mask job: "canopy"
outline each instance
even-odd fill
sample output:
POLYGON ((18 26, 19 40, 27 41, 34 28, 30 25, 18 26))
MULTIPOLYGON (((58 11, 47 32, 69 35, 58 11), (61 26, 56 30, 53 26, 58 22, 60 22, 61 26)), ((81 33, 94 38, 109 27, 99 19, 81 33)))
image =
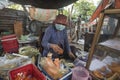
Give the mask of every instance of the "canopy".
POLYGON ((11 1, 19 4, 26 5, 31 5, 38 8, 49 9, 56 9, 61 8, 70 4, 73 4, 71 3, 78 1, 76 0, 9 0, 11 1))
POLYGON ((102 0, 101 2, 95 11, 92 15, 90 21, 91 22, 97 18, 103 9, 104 10, 107 6, 112 5, 112 8, 116 8, 116 9, 120 8, 120 0, 102 0))

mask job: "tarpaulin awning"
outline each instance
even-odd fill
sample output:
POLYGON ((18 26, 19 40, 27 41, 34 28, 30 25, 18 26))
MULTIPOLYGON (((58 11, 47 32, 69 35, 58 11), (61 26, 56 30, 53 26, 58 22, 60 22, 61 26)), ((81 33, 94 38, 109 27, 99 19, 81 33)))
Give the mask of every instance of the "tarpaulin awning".
POLYGON ((38 8, 49 9, 56 9, 64 7, 73 3, 77 1, 78 0, 9 0, 11 1, 19 4, 26 5, 31 5, 38 8))
POLYGON ((101 11, 105 9, 105 7, 109 5, 110 3, 110 1, 114 3, 111 5, 115 6, 113 8, 119 9, 120 7, 120 0, 102 0, 101 2, 95 11, 92 15, 90 21, 91 22, 97 18, 98 16, 99 18, 99 13, 100 15, 101 11))
POLYGON ((45 22, 50 22, 54 20, 55 20, 55 18, 57 14, 57 10, 55 9, 44 9, 31 7, 29 8, 29 12, 31 19, 40 21, 45 22))

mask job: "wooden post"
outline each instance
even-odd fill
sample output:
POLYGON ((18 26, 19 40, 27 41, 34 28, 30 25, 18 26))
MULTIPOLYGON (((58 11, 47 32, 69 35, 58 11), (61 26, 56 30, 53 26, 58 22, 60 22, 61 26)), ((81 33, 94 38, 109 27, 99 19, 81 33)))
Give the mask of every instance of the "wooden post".
POLYGON ((23 29, 22 22, 20 21, 15 21, 14 26, 14 32, 16 35, 19 40, 22 34, 23 36, 23 29))
POLYGON ((101 13, 99 18, 99 22, 98 22, 95 34, 93 40, 92 44, 88 58, 87 65, 86 63, 86 67, 88 70, 91 63, 94 52, 95 51, 95 47, 98 41, 100 34, 101 28, 103 23, 104 17, 104 13, 101 13))

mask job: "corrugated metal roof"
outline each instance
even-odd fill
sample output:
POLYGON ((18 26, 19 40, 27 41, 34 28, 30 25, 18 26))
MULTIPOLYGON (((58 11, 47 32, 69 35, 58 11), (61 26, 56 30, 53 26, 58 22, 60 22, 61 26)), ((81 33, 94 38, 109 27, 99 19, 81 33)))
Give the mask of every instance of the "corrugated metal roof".
POLYGON ((56 9, 61 8, 70 4, 73 4, 71 3, 78 1, 76 0, 10 0, 10 1, 20 4, 27 5, 31 5, 39 8, 48 9, 56 9))

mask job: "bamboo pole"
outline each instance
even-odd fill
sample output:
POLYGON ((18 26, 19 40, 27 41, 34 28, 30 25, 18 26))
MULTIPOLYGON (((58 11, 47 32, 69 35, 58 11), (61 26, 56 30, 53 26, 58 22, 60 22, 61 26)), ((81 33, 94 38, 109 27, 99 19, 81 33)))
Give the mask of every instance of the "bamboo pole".
POLYGON ((100 34, 101 28, 103 23, 104 17, 104 13, 101 13, 99 19, 99 23, 98 21, 97 27, 93 40, 92 44, 88 58, 87 65, 86 63, 86 67, 88 70, 91 63, 92 59, 95 49, 95 47, 98 41, 100 34))
POLYGON ((120 9, 108 9, 103 12, 106 14, 119 14, 120 13, 120 9))

